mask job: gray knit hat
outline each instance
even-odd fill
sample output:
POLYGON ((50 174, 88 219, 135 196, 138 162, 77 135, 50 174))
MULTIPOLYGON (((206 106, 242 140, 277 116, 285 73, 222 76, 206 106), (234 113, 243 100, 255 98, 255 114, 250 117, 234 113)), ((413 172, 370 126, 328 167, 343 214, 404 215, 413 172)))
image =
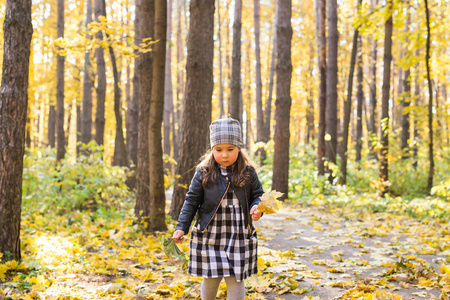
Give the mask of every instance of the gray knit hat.
POLYGON ((232 118, 225 119, 221 119, 213 121, 210 126, 210 143, 212 149, 215 145, 224 144, 229 144, 234 145, 240 148, 244 147, 243 146, 241 128, 239 121, 232 118))

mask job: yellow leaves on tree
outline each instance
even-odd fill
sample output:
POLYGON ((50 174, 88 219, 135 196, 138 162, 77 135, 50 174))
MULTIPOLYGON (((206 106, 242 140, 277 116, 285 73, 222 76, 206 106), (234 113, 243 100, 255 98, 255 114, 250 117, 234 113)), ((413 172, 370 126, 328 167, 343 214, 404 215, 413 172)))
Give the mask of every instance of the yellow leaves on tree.
POLYGON ((269 214, 273 214, 277 212, 281 207, 281 201, 277 200, 277 198, 283 197, 283 193, 274 190, 269 193, 264 193, 261 197, 261 201, 258 206, 258 210, 264 213, 269 214))

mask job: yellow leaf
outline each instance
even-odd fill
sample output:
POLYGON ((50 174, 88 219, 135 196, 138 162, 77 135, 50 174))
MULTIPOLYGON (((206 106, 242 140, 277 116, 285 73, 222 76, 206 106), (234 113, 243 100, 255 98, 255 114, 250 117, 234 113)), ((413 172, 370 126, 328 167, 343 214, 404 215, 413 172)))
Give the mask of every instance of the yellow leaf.
POLYGON ((32 290, 34 291, 41 292, 45 291, 46 287, 50 284, 48 280, 47 281, 43 275, 38 275, 37 277, 33 277, 27 281, 30 281, 28 282, 35 285, 32 286, 32 290))
POLYGON ((281 202, 276 199, 279 198, 284 195, 282 193, 275 190, 274 190, 269 193, 264 193, 261 197, 261 201, 258 206, 258 210, 264 213, 268 214, 272 214, 274 213, 281 208, 281 202))

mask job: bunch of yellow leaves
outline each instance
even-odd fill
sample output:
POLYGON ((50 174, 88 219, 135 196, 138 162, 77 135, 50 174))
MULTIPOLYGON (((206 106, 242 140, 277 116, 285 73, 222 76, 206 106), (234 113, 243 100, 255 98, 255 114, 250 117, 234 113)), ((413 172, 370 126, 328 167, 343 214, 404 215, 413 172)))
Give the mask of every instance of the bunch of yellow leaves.
POLYGON ((277 212, 281 207, 281 201, 277 200, 277 198, 283 197, 283 193, 279 192, 275 190, 273 190, 269 193, 264 193, 261 197, 261 201, 258 206, 258 210, 264 213, 269 214, 273 214, 277 212))

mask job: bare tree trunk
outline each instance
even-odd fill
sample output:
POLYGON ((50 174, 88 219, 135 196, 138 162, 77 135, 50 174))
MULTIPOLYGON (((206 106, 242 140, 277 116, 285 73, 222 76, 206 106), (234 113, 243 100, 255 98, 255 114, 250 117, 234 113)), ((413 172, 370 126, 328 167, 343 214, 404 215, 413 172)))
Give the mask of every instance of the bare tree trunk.
POLYGON ((187 75, 186 90, 184 108, 182 117, 179 156, 176 174, 180 175, 174 186, 174 191, 169 214, 174 220, 178 219, 179 214, 185 199, 187 187, 195 172, 195 166, 207 147, 209 139, 209 125, 211 122, 211 102, 213 86, 213 60, 214 0, 192 0, 190 3, 190 29, 187 46, 188 48, 188 54, 186 67, 187 75))
POLYGON ((48 127, 48 143, 51 148, 55 148, 56 142, 56 110, 54 105, 50 105, 49 108, 48 127))
MULTIPOLYGON (((351 108, 353 92, 353 81, 357 50, 358 50, 358 43, 359 31, 357 27, 354 32, 353 39, 353 43, 351 55, 350 69, 348 79, 348 85, 347 98, 344 104, 344 114, 343 135, 342 144, 340 148, 341 152, 341 167, 340 165, 342 176, 339 181, 342 185, 346 184, 347 172, 348 148, 349 132, 349 128, 351 113, 352 112, 351 108)), ((358 0, 358 6, 361 4, 358 0)))
MULTIPOLYGON (((95 121, 96 133, 95 140, 98 145, 104 145, 105 114, 106 87, 106 69, 104 55, 104 51, 103 47, 98 47, 95 51, 97 67, 97 92, 96 90, 97 98, 96 117, 95 121)), ((95 21, 99 22, 99 16, 105 16, 105 9, 103 6, 103 0, 95 0, 95 21)), ((102 31, 98 31, 95 35, 98 40, 103 40, 103 35, 102 31)))
MULTIPOLYGON (((135 214, 138 220, 148 222, 151 213, 150 208, 150 198, 149 147, 150 104, 152 92, 153 52, 141 53, 139 58, 137 67, 138 71, 139 87, 139 113, 138 140, 138 151, 136 173, 137 185, 136 197, 135 214)), ((154 38, 154 9, 155 7, 154 0, 137 0, 137 8, 139 12, 139 21, 138 19, 139 32, 138 41, 148 38, 154 38)), ((148 226, 143 230, 149 230, 148 226)))
MULTIPOLYGON (((119 73, 117 67, 114 51, 112 46, 108 46, 113 70, 114 84, 114 109, 116 121, 115 146, 113 162, 113 165, 122 166, 128 166, 128 162, 124 137, 123 130, 122 108, 121 105, 121 90, 119 86, 120 80, 119 73)), ((107 37, 109 39, 108 34, 107 37)))
MULTIPOLYGON (((417 110, 415 110, 413 115, 414 121, 413 120, 414 128, 414 132, 413 153, 413 165, 414 169, 417 169, 418 163, 418 145, 420 137, 419 135, 418 124, 418 114, 417 110)), ((417 109, 419 107, 421 102, 420 99, 420 87, 418 71, 419 67, 419 63, 417 63, 415 67, 415 76, 414 101, 414 105, 417 109)), ((420 50, 416 49, 415 54, 418 58, 420 55, 420 50)))
POLYGON ((220 118, 221 118, 225 117, 224 106, 224 89, 223 84, 222 55, 222 44, 221 31, 222 31, 221 27, 221 23, 220 4, 221 0, 217 0, 217 4, 218 24, 218 41, 219 63, 219 96, 220 118))
POLYGON ((31 12, 32 4, 30 0, 7 0, 3 31, 4 37, 3 60, 0 100, 0 253, 10 253, 12 257, 4 257, 5 260, 13 259, 17 261, 21 259, 20 237, 21 219, 22 187, 23 159, 25 148, 25 133, 28 99, 28 86, 30 55, 30 47, 33 30, 32 25, 31 12))
POLYGON ((167 26, 167 0, 155 0, 155 40, 159 40, 154 47, 153 53, 154 57, 151 101, 150 110, 149 138, 150 162, 150 212, 149 224, 151 232, 168 230, 165 223, 165 193, 163 163, 162 136, 161 132, 164 112, 164 93, 165 71, 166 46, 167 26))
POLYGON ((319 87, 319 119, 318 142, 318 152, 317 159, 318 175, 325 175, 324 159, 326 146, 325 148, 326 117, 326 109, 327 93, 326 89, 327 85, 326 80, 327 80, 326 59, 326 0, 316 0, 316 13, 317 17, 316 19, 318 54, 318 64, 320 80, 319 87))
POLYGON ((292 100, 290 94, 292 70, 291 53, 292 31, 291 21, 292 7, 291 0, 279 0, 279 17, 277 21, 277 65, 276 70, 277 74, 276 95, 276 110, 275 115, 276 125, 274 139, 275 144, 274 149, 273 174, 272 188, 284 193, 283 199, 288 199, 289 185, 289 148, 290 130, 289 126, 290 122, 290 110, 292 100))
MULTIPOLYGON (((178 148, 180 140, 181 126, 181 113, 182 99, 184 98, 185 90, 185 80, 184 68, 180 68, 182 64, 184 67, 184 52, 182 28, 181 23, 182 25, 182 9, 185 3, 185 0, 178 0, 177 19, 178 20, 177 27, 177 49, 176 47, 177 55, 177 77, 176 100, 176 113, 174 113, 174 119, 178 125, 178 129, 175 133, 174 138, 176 141, 174 144, 174 158, 177 162, 179 153, 178 148)), ((175 127, 173 129, 175 132, 175 127)))
MULTIPOLYGON (((132 177, 128 179, 127 184, 131 189, 136 188, 136 177, 137 179, 136 171, 138 159, 138 152, 139 144, 138 140, 139 120, 139 80, 139 65, 140 55, 134 59, 134 67, 132 83, 133 85, 132 98, 128 107, 129 126, 127 132, 127 136, 129 136, 128 145, 131 169, 134 170, 132 177)), ((136 8, 135 14, 134 26, 135 32, 135 36, 134 41, 136 45, 140 43, 140 30, 139 26, 140 18, 140 9, 136 8)), ((136 7, 139 5, 139 0, 136 0, 135 3, 136 7)))
MULTIPOLYGON (((371 109, 370 117, 370 121, 368 130, 368 134, 369 150, 370 148, 369 155, 373 158, 377 159, 375 148, 378 138, 376 120, 378 120, 377 115, 377 90, 376 86, 377 78, 377 65, 376 67, 377 59, 377 41, 374 35, 372 35, 371 40, 371 47, 370 58, 371 56, 370 75, 370 111, 371 109)), ((378 3, 378 0, 371 0, 372 11, 378 3)))
MULTIPOLYGON (((338 22, 337 11, 337 0, 328 0, 328 50, 327 73, 327 86, 326 91, 327 91, 326 114, 326 133, 329 137, 326 144, 325 155, 326 159, 329 163, 336 164, 337 138, 337 128, 338 124, 337 119, 337 106, 338 96, 337 92, 338 74, 338 61, 337 57, 338 53, 338 30, 337 26, 338 22)), ((333 182, 336 174, 333 174, 332 169, 328 167, 326 168, 329 175, 329 181, 333 182)))
POLYGON ((306 142, 308 145, 313 138, 315 134, 315 122, 314 118, 315 112, 312 83, 311 82, 314 75, 313 74, 314 64, 313 66, 315 53, 314 51, 314 47, 313 43, 310 43, 310 57, 308 67, 308 76, 305 77, 306 83, 307 104, 306 121, 307 122, 306 127, 306 142))
MULTIPOLYGON (((165 61, 165 76, 164 99, 164 117, 163 121, 164 127, 164 154, 171 156, 171 144, 175 144, 175 139, 170 139, 171 131, 171 127, 175 125, 172 118, 172 124, 171 121, 172 111, 174 110, 173 97, 173 89, 171 76, 172 76, 171 70, 172 66, 171 61, 171 50, 172 48, 171 43, 172 21, 172 0, 168 0, 167 5, 167 33, 166 37, 167 41, 167 47, 165 61)), ((171 163, 164 163, 164 169, 170 170, 171 166, 171 163)))
MULTIPOLYGON (((82 111, 81 134, 81 141, 86 144, 89 143, 92 138, 92 85, 91 74, 90 51, 85 49, 84 71, 83 90, 82 111)), ((92 0, 87 0, 86 17, 85 27, 87 28, 92 21, 92 0)), ((89 41, 92 37, 88 34, 86 34, 86 39, 89 41)))
POLYGON ((241 94, 242 93, 241 88, 241 30, 242 8, 242 0, 235 0, 234 20, 233 29, 233 43, 232 64, 231 87, 231 96, 230 100, 231 104, 230 109, 230 113, 231 117, 237 120, 242 124, 242 116, 240 113, 242 108, 240 104, 241 94))
POLYGON ((388 165, 389 139, 389 106, 390 84, 392 53, 392 46, 393 16, 392 0, 387 0, 387 14, 388 18, 385 23, 384 57, 383 83, 382 90, 381 128, 381 146, 379 158, 380 163, 379 172, 379 178, 382 184, 380 192, 383 195, 388 192, 388 186, 383 183, 388 182, 388 165))
MULTIPOLYGON (((56 69, 57 77, 57 97, 56 120, 56 125, 57 147, 57 162, 63 159, 65 155, 65 145, 64 122, 64 69, 65 57, 58 54, 57 57, 57 65, 56 69)), ((64 38, 64 0, 58 0, 57 5, 57 38, 64 38)))
MULTIPOLYGON (((255 45, 255 53, 256 67, 255 71, 256 91, 256 108, 257 116, 256 114, 257 122, 257 135, 256 142, 260 142, 264 141, 264 116, 262 98, 262 85, 261 72, 260 37, 260 0, 254 0, 254 23, 255 45)), ((256 151, 260 157, 260 159, 265 158, 264 148, 260 148, 256 151)))
POLYGON ((430 194, 433 184, 434 172, 433 137, 433 92, 431 76, 430 63, 431 37, 430 18, 429 13, 428 0, 425 0, 425 5, 427 28, 426 56, 426 62, 427 76, 429 97, 428 110, 428 115, 429 137, 429 167, 428 182, 427 189, 430 194))
POLYGON ((272 46, 271 62, 269 74, 269 78, 268 97, 266 103, 265 113, 264 132, 264 142, 268 142, 270 138, 271 127, 271 112, 273 89, 276 58, 277 48, 276 49, 277 41, 277 33, 276 26, 278 18, 278 1, 275 1, 275 15, 273 35, 272 46))
MULTIPOLYGON (((359 40, 358 62, 357 71, 357 103, 356 138, 356 162, 360 162, 362 158, 361 152, 362 148, 362 107, 364 99, 363 84, 363 71, 362 40, 360 35, 359 40)), ((362 4, 360 2, 359 6, 362 4)))

